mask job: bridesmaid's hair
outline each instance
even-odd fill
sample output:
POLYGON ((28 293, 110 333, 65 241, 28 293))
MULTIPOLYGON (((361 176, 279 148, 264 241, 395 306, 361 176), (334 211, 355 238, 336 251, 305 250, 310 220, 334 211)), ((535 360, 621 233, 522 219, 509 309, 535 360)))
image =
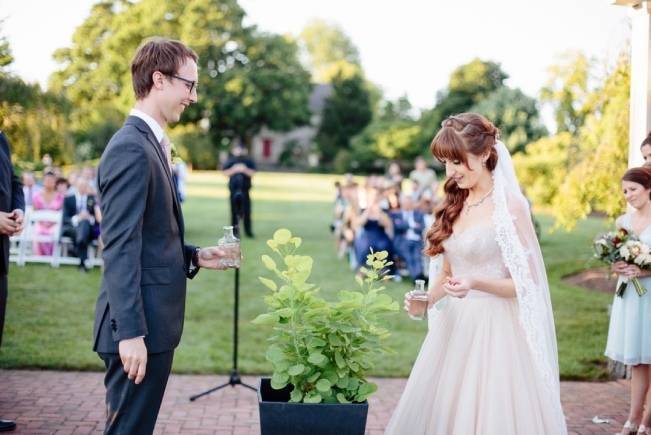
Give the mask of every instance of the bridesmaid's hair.
MULTIPOLYGON (((483 116, 475 113, 462 113, 457 115, 450 116, 442 122, 442 127, 431 142, 430 149, 435 158, 440 160, 461 161, 468 167, 467 152, 478 156, 490 154, 485 166, 492 172, 497 164, 497 151, 494 146, 499 136, 499 130, 483 116)), ((424 251, 429 257, 445 252, 442 244, 453 233, 452 226, 460 214, 469 190, 460 188, 453 179, 449 178, 444 185, 445 198, 442 204, 436 209, 434 223, 427 233, 428 246, 424 251)))
MULTIPOLYGON (((651 189, 651 168, 645 166, 628 169, 622 177, 622 181, 627 181, 636 183, 642 185, 646 189, 651 189)), ((650 197, 651 199, 651 192, 650 197)))
POLYGON ((647 136, 643 141, 640 146, 640 148, 644 147, 645 146, 651 146, 651 131, 650 131, 647 136))

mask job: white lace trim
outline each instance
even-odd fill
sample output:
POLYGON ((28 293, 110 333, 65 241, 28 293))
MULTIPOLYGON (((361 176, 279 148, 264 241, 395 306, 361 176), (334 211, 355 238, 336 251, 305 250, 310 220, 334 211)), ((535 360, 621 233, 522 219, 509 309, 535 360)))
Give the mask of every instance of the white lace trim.
POLYGON ((544 318, 546 301, 543 296, 544 289, 538 288, 532 276, 528 260, 531 251, 525 249, 520 240, 514 223, 515 217, 509 213, 505 192, 504 181, 500 176, 493 173, 494 189, 493 195, 494 207, 493 220, 496 232, 496 241, 500 248, 504 263, 508 269, 515 285, 519 308, 519 320, 526 337, 529 348, 537 369, 552 402, 557 402, 561 418, 564 419, 560 402, 560 388, 557 369, 549 354, 546 343, 547 339, 543 326, 547 320, 544 318))

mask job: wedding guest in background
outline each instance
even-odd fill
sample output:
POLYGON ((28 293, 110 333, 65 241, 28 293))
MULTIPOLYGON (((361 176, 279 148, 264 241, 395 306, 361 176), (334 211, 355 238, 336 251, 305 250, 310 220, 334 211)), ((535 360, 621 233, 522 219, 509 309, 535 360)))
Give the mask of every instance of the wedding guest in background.
POLYGON ((373 187, 366 188, 366 204, 365 208, 361 209, 360 213, 355 220, 355 239, 354 243, 357 262, 357 267, 364 265, 366 262, 366 257, 370 252, 371 248, 374 252, 383 251, 387 251, 389 255, 389 259, 393 257, 393 248, 391 240, 393 233, 391 219, 387 213, 383 211, 380 205, 381 196, 378 190, 373 187))
POLYGON ((91 192, 88 181, 82 177, 78 177, 76 184, 76 194, 65 198, 63 216, 62 235, 71 238, 74 244, 74 250, 76 255, 80 260, 79 269, 83 271, 87 271, 86 261, 88 257, 88 247, 98 233, 97 228, 101 221, 101 214, 96 197, 91 192))
POLYGON ((244 221, 239 223, 244 226, 244 232, 249 239, 254 237, 252 230, 250 190, 252 186, 252 178, 256 172, 256 166, 252 159, 248 156, 248 151, 245 147, 238 144, 232 148, 232 155, 224 164, 222 169, 225 176, 229 177, 229 183, 231 214, 231 221, 234 226, 236 219, 236 212, 239 208, 244 221))
POLYGON ((57 179, 63 177, 63 172, 61 167, 56 165, 54 166, 52 166, 51 171, 55 176, 57 179))
POLYGON ((53 162, 52 158, 49 153, 45 153, 42 157, 42 163, 46 169, 51 169, 53 162))
MULTIPOLYGON (((14 172, 11 161, 10 145, 4 133, 0 131, 0 185, 6 188, 6 194, 0 195, 0 345, 1 347, 8 295, 8 282, 7 277, 9 269, 9 237, 20 233, 23 228, 24 197, 20 181, 14 172)), ((0 431, 12 431, 17 427, 14 421, 0 419, 0 431)))
POLYGON ((64 196, 64 197, 67 196, 69 188, 70 188, 70 184, 66 178, 64 177, 58 177, 56 181, 56 190, 64 196))
POLYGON ((36 192, 40 190, 40 186, 37 185, 35 179, 33 172, 29 171, 24 171, 21 176, 22 180, 23 191, 25 204, 26 207, 31 207, 33 202, 33 197, 36 192))
POLYGON ((408 195, 401 196, 401 209, 399 210, 390 212, 394 233, 393 242, 393 246, 397 255, 404 260, 412 280, 420 279, 424 278, 423 270, 422 251, 424 247, 423 233, 425 229, 424 215, 416 206, 412 198, 408 195))
MULTIPOLYGON (((651 291, 639 297, 632 283, 629 283, 622 296, 615 296, 612 307, 605 355, 611 359, 630 366, 632 374, 631 383, 630 408, 627 421, 620 434, 626 435, 630 433, 651 434, 651 402, 647 402, 645 408, 645 399, 651 392, 651 337, 648 333, 651 329, 651 291)), ((627 171, 622 178, 623 195, 631 210, 616 220, 616 225, 639 237, 644 244, 651 245, 651 168, 632 168, 627 171)), ((651 290, 651 271, 641 269, 635 265, 629 265, 623 262, 613 264, 613 269, 619 276, 618 285, 625 279, 637 276, 644 287, 651 290)))
MULTIPOLYGON (((48 210, 57 211, 61 210, 63 206, 64 196, 56 187, 57 180, 54 172, 46 172, 43 177, 43 189, 33 195, 33 210, 48 210)), ((61 230, 55 226, 55 222, 40 221, 35 224, 34 230, 38 235, 45 236, 53 236, 55 231, 61 230)), ((33 250, 36 255, 51 256, 53 252, 54 246, 53 242, 34 242, 33 250)))
POLYGON ((76 186, 77 180, 79 177, 79 172, 75 170, 75 171, 70 172, 70 173, 67 178, 68 178, 69 186, 66 196, 75 195, 76 193, 76 186))
POLYGON ((387 186, 396 186, 399 191, 403 190, 402 189, 402 183, 404 179, 401 168, 398 162, 394 162, 396 161, 390 163, 387 169, 387 173, 385 177, 387 181, 387 186))
POLYGON ((178 158, 178 161, 174 164, 173 175, 174 180, 176 184, 179 202, 184 202, 186 195, 186 191, 187 167, 186 163, 182 160, 178 158))
POLYGON ((97 193, 96 176, 96 169, 92 166, 86 165, 81 169, 80 177, 84 178, 87 182, 88 188, 90 193, 94 195, 98 194, 97 193))
POLYGON ((417 200, 426 192, 431 190, 432 186, 436 180, 436 175, 433 169, 427 167, 426 160, 420 156, 416 158, 414 163, 415 169, 410 172, 409 179, 413 182, 415 187, 414 192, 414 199, 417 200))

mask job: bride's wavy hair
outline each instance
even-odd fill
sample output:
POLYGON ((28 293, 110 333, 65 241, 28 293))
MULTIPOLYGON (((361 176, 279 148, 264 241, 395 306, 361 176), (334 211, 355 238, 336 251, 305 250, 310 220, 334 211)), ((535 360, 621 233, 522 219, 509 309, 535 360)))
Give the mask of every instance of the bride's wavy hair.
MULTIPOLYGON (((442 122, 442 127, 431 142, 430 149, 435 158, 439 160, 458 161, 463 163, 470 169, 468 165, 467 154, 471 153, 478 156, 489 154, 486 164, 487 169, 492 171, 496 168, 498 158, 495 146, 496 142, 499 137, 499 130, 491 122, 481 115, 474 113, 463 113, 456 115, 450 116, 442 122)), ((427 233, 428 246, 424 251, 429 257, 445 252, 442 244, 453 233, 452 226, 460 214, 468 194, 468 190, 460 188, 453 179, 449 178, 444 185, 445 198, 442 204, 436 209, 434 223, 427 233)))

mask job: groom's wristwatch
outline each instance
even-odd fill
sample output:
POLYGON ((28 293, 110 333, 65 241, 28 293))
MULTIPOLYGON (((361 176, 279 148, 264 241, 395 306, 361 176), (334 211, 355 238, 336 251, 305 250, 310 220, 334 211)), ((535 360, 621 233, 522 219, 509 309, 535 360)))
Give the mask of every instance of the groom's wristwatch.
POLYGON ((201 249, 201 248, 197 247, 194 251, 191 258, 191 262, 189 268, 189 272, 192 273, 200 268, 199 264, 199 260, 198 256, 201 249))

